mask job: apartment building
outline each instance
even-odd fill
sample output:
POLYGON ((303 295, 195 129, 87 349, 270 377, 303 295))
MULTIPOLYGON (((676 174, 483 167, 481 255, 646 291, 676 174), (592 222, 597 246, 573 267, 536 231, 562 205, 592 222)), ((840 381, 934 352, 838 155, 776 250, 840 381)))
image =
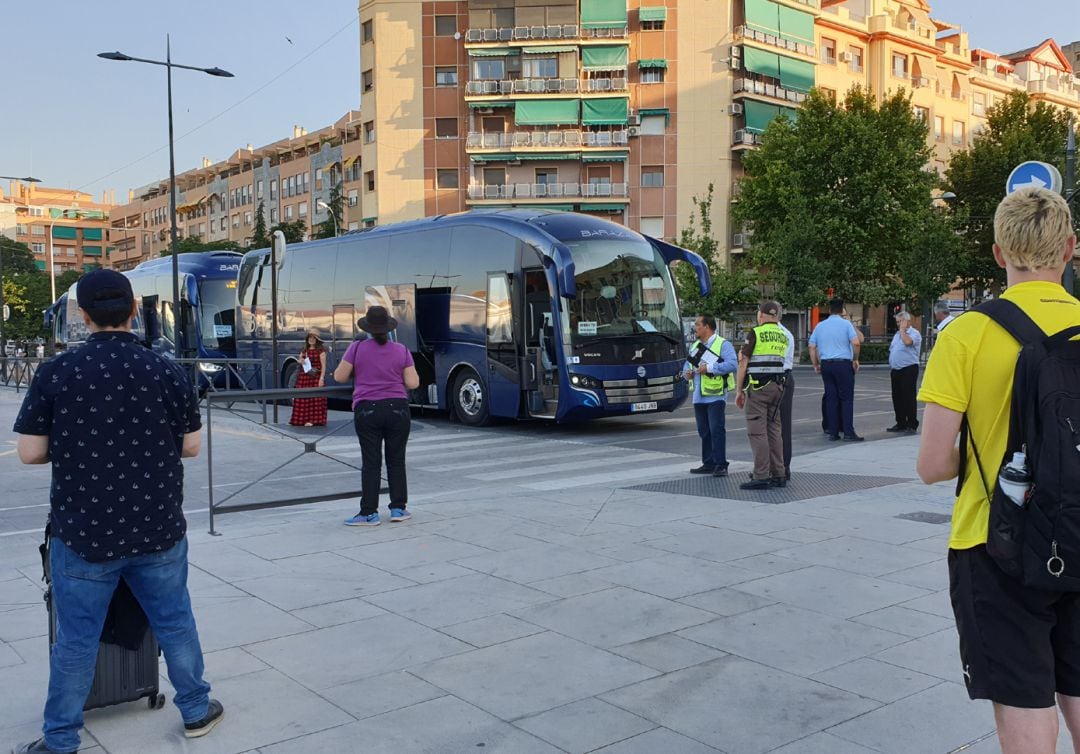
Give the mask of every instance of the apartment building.
MULTIPOLYGON (((291 137, 257 148, 249 144, 218 163, 204 158, 202 166, 176 176, 176 211, 180 238, 197 238, 205 242, 232 241, 246 247, 253 234, 258 207, 262 205, 268 228, 282 222, 304 221, 308 231, 330 218, 323 204, 328 201, 334 185, 342 184, 343 216, 336 218, 342 232, 375 223, 375 216, 365 217, 359 208, 362 185, 360 161, 362 131, 359 111, 349 111, 334 124, 311 132, 296 125, 291 137)), ((130 192, 127 204, 112 208, 109 235, 116 250, 112 258, 113 265, 122 271, 164 253, 170 245, 169 182, 166 178, 130 192)))
POLYGON ((0 188, 0 233, 14 240, 27 244, 33 251, 35 264, 40 271, 51 271, 57 276, 69 270, 88 271, 108 264, 112 249, 108 238, 109 218, 113 206, 107 195, 99 202, 91 195, 77 190, 39 186, 35 184, 11 181, 6 195, 0 188))

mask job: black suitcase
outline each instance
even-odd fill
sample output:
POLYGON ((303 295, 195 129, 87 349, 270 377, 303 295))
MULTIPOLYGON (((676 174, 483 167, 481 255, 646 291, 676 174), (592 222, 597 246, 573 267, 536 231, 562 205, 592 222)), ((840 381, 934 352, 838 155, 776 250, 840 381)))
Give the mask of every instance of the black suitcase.
MULTIPOLYGON (((160 693, 158 661, 160 650, 153 632, 147 624, 136 649, 130 649, 115 643, 100 642, 93 683, 83 710, 96 709, 146 698, 150 709, 162 709, 166 698, 160 693)), ((57 623, 49 570, 49 532, 47 527, 44 545, 40 545, 46 589, 44 595, 49 617, 49 642, 51 647, 55 641, 57 623)), ((110 605, 105 630, 120 614, 127 615, 134 609, 142 612, 125 582, 121 579, 110 605)))

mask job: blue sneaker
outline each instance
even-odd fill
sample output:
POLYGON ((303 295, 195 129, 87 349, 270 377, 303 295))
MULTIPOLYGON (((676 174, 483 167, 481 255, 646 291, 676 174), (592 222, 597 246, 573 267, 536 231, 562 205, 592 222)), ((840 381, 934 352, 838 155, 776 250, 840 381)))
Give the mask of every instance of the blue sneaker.
POLYGON ((378 512, 366 516, 359 514, 359 513, 343 522, 348 526, 378 526, 381 522, 380 517, 378 512))
POLYGON ((399 522, 407 520, 411 518, 411 514, 407 509, 399 508, 390 508, 390 522, 399 522))

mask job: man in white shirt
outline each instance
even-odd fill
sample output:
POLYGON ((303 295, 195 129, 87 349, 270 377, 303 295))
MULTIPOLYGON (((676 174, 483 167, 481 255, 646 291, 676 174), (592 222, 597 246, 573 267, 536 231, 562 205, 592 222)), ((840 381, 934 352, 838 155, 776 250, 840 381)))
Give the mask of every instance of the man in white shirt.
POLYGON ((955 319, 951 312, 948 302, 944 301, 937 301, 934 306, 935 332, 940 333, 948 324, 955 319))

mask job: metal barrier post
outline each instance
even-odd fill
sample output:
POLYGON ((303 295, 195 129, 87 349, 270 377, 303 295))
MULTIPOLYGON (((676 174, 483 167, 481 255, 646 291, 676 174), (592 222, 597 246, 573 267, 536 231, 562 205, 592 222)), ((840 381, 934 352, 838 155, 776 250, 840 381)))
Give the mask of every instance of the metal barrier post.
POLYGON ((214 495, 213 466, 212 431, 212 409, 213 401, 207 401, 207 454, 208 476, 208 502, 209 524, 209 533, 213 536, 219 536, 219 533, 215 531, 214 510, 215 512, 214 495))

